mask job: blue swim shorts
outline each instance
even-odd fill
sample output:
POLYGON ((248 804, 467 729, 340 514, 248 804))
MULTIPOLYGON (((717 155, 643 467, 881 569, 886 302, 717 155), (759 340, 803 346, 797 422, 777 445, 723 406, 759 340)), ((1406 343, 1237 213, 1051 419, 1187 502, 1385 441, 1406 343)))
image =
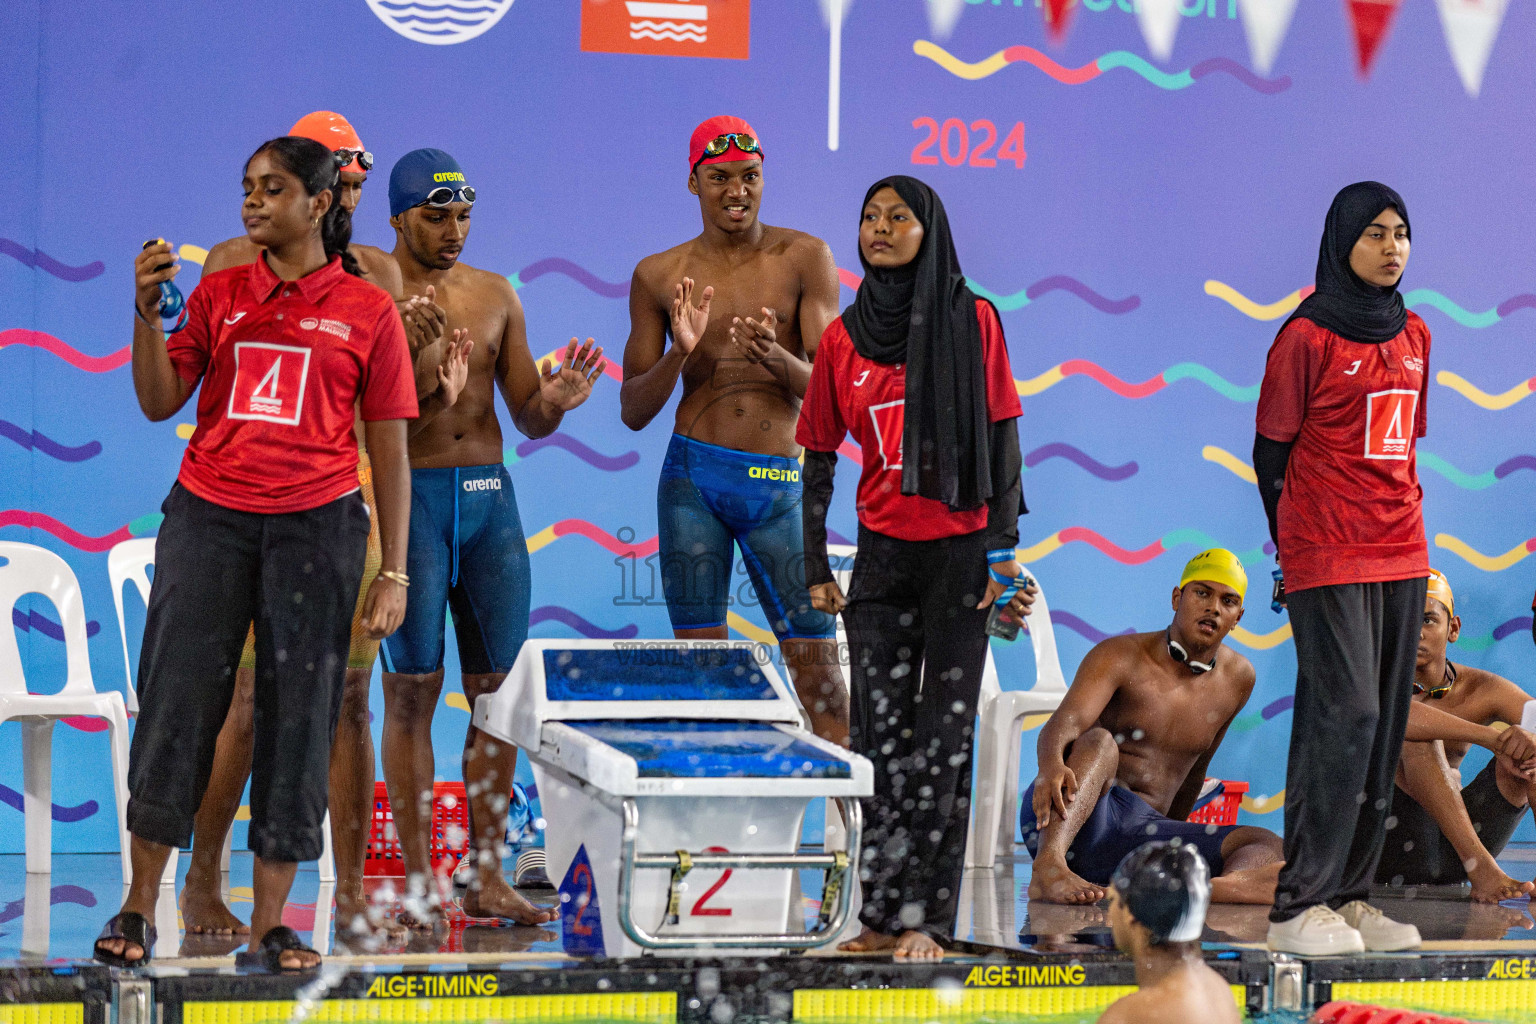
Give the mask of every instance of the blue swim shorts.
POLYGON ((423 675, 442 669, 445 643, 445 609, 451 609, 462 671, 471 675, 509 672, 528 634, 531 584, 529 556, 512 484, 503 464, 413 470, 411 519, 406 571, 411 580, 405 617, 400 628, 386 640, 382 653, 386 672, 423 675))
MULTIPOLYGON (((700 629, 725 625, 728 605, 733 604, 732 579, 735 545, 739 547, 757 599, 778 639, 831 638, 836 633, 833 617, 812 607, 805 581, 803 544, 801 467, 797 459, 762 455, 713 445, 675 434, 670 442, 658 485, 659 554, 663 588, 673 629, 700 629)), ((736 594, 733 602, 751 601, 748 595, 736 594)))

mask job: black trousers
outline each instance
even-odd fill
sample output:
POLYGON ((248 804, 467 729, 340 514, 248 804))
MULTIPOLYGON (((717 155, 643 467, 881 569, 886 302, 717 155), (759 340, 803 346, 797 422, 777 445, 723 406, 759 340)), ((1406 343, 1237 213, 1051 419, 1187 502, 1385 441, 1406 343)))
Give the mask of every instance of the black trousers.
POLYGON ((1426 580, 1422 579, 1316 587, 1289 595, 1288 603, 1298 660, 1298 674, 1290 744, 1284 812, 1284 867, 1279 877, 1271 921, 1284 922, 1321 903, 1333 908, 1368 897, 1382 851, 1412 694, 1417 647, 1425 608, 1426 580))
POLYGON ((216 742, 232 700, 236 671, 248 627, 255 621, 256 671, 249 849, 263 860, 286 862, 317 859, 322 851, 322 825, 327 806, 329 757, 348 657, 350 629, 369 526, 367 507, 357 492, 303 513, 261 514, 232 510, 201 499, 177 484, 164 503, 137 683, 140 710, 130 749, 128 827, 134 835, 164 845, 187 846, 210 775, 216 742))
POLYGON ((970 808, 975 714, 988 643, 985 626, 988 610, 974 608, 984 595, 987 579, 985 531, 929 542, 907 542, 861 528, 847 607, 843 612, 850 648, 852 748, 874 763, 874 796, 863 801, 862 866, 864 926, 886 934, 919 929, 942 941, 953 938, 970 808))

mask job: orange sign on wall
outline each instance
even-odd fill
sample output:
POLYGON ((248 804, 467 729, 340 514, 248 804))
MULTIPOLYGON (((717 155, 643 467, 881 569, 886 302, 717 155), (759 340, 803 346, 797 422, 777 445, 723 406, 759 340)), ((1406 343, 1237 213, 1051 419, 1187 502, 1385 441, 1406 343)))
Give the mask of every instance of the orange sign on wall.
POLYGON ((750 24, 750 0, 582 0, 581 43, 582 51, 667 56, 682 56, 742 59, 749 58, 750 24))

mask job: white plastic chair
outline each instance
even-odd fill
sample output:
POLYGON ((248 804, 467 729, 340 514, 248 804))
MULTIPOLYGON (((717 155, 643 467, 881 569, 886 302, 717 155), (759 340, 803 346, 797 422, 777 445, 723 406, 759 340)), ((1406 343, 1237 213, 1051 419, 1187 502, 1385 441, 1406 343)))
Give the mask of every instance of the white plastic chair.
MULTIPOLYGON (((965 867, 991 868, 1002 851, 1012 852, 1018 799, 1018 780, 1022 720, 1028 715, 1053 713, 1060 705, 1068 689, 1060 665, 1047 602, 1042 587, 1037 594, 1026 620, 1035 658, 1036 684, 1028 690, 1002 690, 989 649, 979 702, 975 788, 965 867)), ((1039 577, 1023 566, 1023 572, 1034 578, 1039 588, 1039 577)))
POLYGON ((51 792, 52 734, 56 719, 78 716, 97 717, 107 720, 123 877, 131 877, 131 862, 126 821, 128 757, 128 720, 122 695, 115 691, 98 693, 91 678, 85 612, 77 578, 61 557, 39 546, 15 542, 0 542, 0 649, 0 722, 17 719, 23 728, 25 846, 27 873, 45 873, 51 871, 51 792), (38 593, 51 601, 59 615, 65 643, 67 671, 65 685, 56 695, 29 694, 17 638, 11 623, 13 611, 22 595, 38 593))
MULTIPOLYGON (((115 544, 108 554, 108 572, 112 587, 122 645, 127 686, 127 709, 137 715, 136 684, 128 652, 123 597, 123 585, 131 580, 147 607, 151 585, 147 570, 154 562, 156 538, 137 538, 115 544)), ((319 881, 333 883, 336 879, 328 811, 323 824, 323 849, 318 865, 319 881)), ((176 883, 178 854, 173 850, 161 880, 162 885, 176 883)), ((221 871, 229 872, 232 847, 232 828, 225 834, 221 859, 221 871)))

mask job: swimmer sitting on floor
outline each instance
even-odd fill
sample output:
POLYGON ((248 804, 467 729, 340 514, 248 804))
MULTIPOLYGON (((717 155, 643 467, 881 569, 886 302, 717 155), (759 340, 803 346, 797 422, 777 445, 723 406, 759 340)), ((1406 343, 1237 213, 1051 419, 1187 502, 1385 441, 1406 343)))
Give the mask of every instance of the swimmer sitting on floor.
POLYGON ((1501 870, 1496 861, 1536 795, 1532 757, 1536 755, 1536 737, 1518 726, 1530 697, 1514 683, 1487 671, 1454 664, 1447 657, 1448 644, 1457 640, 1461 625, 1448 579, 1432 569, 1418 648, 1407 736, 1397 773, 1391 815, 1398 823, 1388 832, 1374 880, 1381 885, 1460 884, 1471 880, 1473 901, 1493 903, 1532 895, 1533 883, 1515 881, 1501 870), (1485 747, 1496 755, 1476 777, 1463 788, 1459 768, 1473 744, 1485 747), (1495 721, 1510 724, 1502 733, 1491 727, 1495 721))
POLYGON ((1186 821, 1202 787, 1206 771, 1229 726, 1247 702, 1256 680, 1251 663, 1221 643, 1242 617, 1247 578, 1237 556, 1222 548, 1195 555, 1172 594, 1173 622, 1163 631, 1108 638, 1089 651, 1062 703, 1043 728, 1038 743, 1039 777, 1022 798, 1021 833, 1034 860, 1029 899, 1065 903, 1092 903, 1102 899, 1112 870, 1126 854, 1150 839, 1179 837, 1199 850, 1215 875, 1211 898, 1219 903, 1271 903, 1282 854, 1281 838, 1263 828, 1193 824, 1186 821))
POLYGON ((1110 885, 1109 919, 1118 950, 1133 957, 1138 991, 1114 1002, 1100 1018, 1099 1024, 1236 1024, 1241 1018, 1226 981, 1202 961, 1200 939, 1212 890, 1209 867, 1192 846, 1177 840, 1147 843, 1127 856, 1117 868, 1110 885))

